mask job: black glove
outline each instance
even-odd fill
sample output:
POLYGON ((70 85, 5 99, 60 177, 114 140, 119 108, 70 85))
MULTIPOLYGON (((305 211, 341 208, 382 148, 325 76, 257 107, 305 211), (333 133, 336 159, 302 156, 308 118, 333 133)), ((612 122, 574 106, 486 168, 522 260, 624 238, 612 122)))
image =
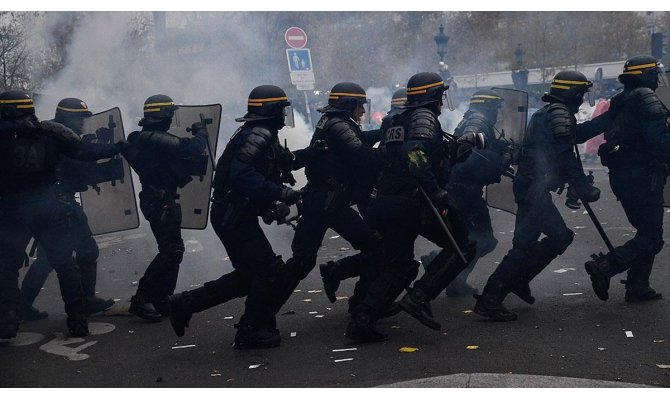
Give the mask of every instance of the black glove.
POLYGON ((110 129, 105 127, 100 127, 102 128, 99 128, 95 131, 97 140, 97 143, 109 144, 113 143, 114 136, 114 132, 110 129))
POLYGON ((131 145, 124 139, 122 139, 113 144, 117 152, 117 154, 121 152, 131 145))
POLYGON ((281 193, 280 197, 280 201, 288 206, 292 205, 298 202, 299 198, 300 200, 301 193, 300 191, 296 191, 288 187, 283 187, 281 193))
POLYGON ((318 152, 322 152, 328 150, 328 146, 326 141, 324 140, 317 140, 309 146, 309 147, 318 152))
POLYGON ((439 212, 444 215, 446 210, 454 210, 458 208, 455 202, 451 196, 446 190, 442 189, 438 189, 432 196, 432 201, 434 205, 439 212))
MULTIPOLYGON (((583 201, 591 203, 599 200, 601 191, 598 188, 594 186, 594 177, 591 171, 588 176, 586 175, 582 175, 574 180, 571 185, 570 190, 574 184, 574 190, 576 190, 574 197, 577 197, 576 194, 579 193, 579 198, 583 201)), ((571 194, 569 189, 568 196, 572 195, 571 194)))
POLYGON ((456 143, 457 148, 456 153, 456 162, 462 162, 466 160, 474 148, 481 149, 485 148, 485 138, 482 132, 477 133, 469 132, 459 137, 456 143))
POLYGON ((201 122, 196 122, 191 125, 190 130, 193 136, 201 135, 205 136, 209 136, 208 135, 205 125, 201 122))

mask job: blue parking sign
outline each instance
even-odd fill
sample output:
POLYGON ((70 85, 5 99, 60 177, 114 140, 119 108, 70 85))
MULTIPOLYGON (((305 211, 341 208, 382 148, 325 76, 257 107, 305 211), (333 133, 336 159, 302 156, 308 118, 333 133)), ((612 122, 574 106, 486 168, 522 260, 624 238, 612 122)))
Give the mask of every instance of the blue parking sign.
POLYGON ((287 49, 287 58, 290 72, 307 71, 312 71, 312 64, 310 50, 306 48, 300 49, 287 49))

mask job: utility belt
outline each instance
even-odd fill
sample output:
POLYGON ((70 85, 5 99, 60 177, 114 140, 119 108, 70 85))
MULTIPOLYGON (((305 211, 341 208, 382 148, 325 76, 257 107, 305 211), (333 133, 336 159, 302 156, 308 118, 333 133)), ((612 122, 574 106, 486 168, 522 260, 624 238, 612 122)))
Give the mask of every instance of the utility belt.
POLYGON ((0 194, 0 198, 3 203, 24 203, 42 199, 47 196, 53 196, 58 197, 56 189, 54 184, 46 184, 29 188, 12 193, 0 194))
POLYGON ((219 196, 217 192, 212 198, 213 208, 219 208, 221 211, 219 221, 212 221, 212 223, 221 226, 236 224, 243 215, 249 212, 250 205, 250 201, 249 197, 240 195, 231 190, 227 190, 223 196, 219 196))
POLYGON ((172 191, 165 189, 158 188, 152 185, 147 185, 143 187, 143 191, 146 195, 154 200, 165 201, 165 202, 177 200, 181 197, 176 191, 172 191))
POLYGON ((348 207, 351 202, 351 187, 347 184, 339 182, 332 178, 330 178, 325 181, 317 184, 311 182, 307 184, 304 190, 306 197, 309 197, 309 193, 318 191, 325 192, 325 196, 322 203, 318 207, 326 212, 332 212, 342 207, 348 207))

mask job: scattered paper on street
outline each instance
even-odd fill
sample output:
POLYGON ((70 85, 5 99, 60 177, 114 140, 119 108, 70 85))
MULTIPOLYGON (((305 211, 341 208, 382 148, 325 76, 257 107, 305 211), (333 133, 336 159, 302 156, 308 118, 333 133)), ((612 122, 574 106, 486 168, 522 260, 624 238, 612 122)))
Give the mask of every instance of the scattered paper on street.
POLYGON ((251 365, 247 368, 250 369, 255 369, 260 367, 264 364, 254 364, 252 365, 251 365))
POLYGON ((337 359, 333 361, 337 363, 340 362, 351 361, 354 359, 352 358, 346 358, 344 359, 337 359))
POLYGON ((333 349, 332 352, 340 352, 351 351, 355 351, 358 349, 356 348, 345 348, 341 349, 333 349))
POLYGON ((626 337, 630 338, 634 337, 632 331, 625 331, 626 337))
POLYGON ((479 348, 479 346, 477 345, 470 345, 465 347, 467 348, 465 349, 471 350, 475 350, 479 348))
POLYGON ((189 344, 191 345, 174 346, 172 346, 172 349, 180 349, 193 347, 197 346, 194 344, 189 344))

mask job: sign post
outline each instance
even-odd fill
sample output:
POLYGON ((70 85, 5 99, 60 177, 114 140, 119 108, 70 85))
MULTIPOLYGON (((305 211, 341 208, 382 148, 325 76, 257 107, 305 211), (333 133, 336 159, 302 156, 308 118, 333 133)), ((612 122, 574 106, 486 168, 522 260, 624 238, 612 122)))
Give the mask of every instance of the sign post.
POLYGON ((314 89, 315 78, 314 76, 310 50, 304 47, 307 42, 307 35, 300 27, 291 27, 285 31, 284 37, 287 44, 292 49, 286 49, 288 65, 292 84, 296 85, 296 89, 304 93, 307 118, 310 125, 313 127, 307 91, 314 89))

